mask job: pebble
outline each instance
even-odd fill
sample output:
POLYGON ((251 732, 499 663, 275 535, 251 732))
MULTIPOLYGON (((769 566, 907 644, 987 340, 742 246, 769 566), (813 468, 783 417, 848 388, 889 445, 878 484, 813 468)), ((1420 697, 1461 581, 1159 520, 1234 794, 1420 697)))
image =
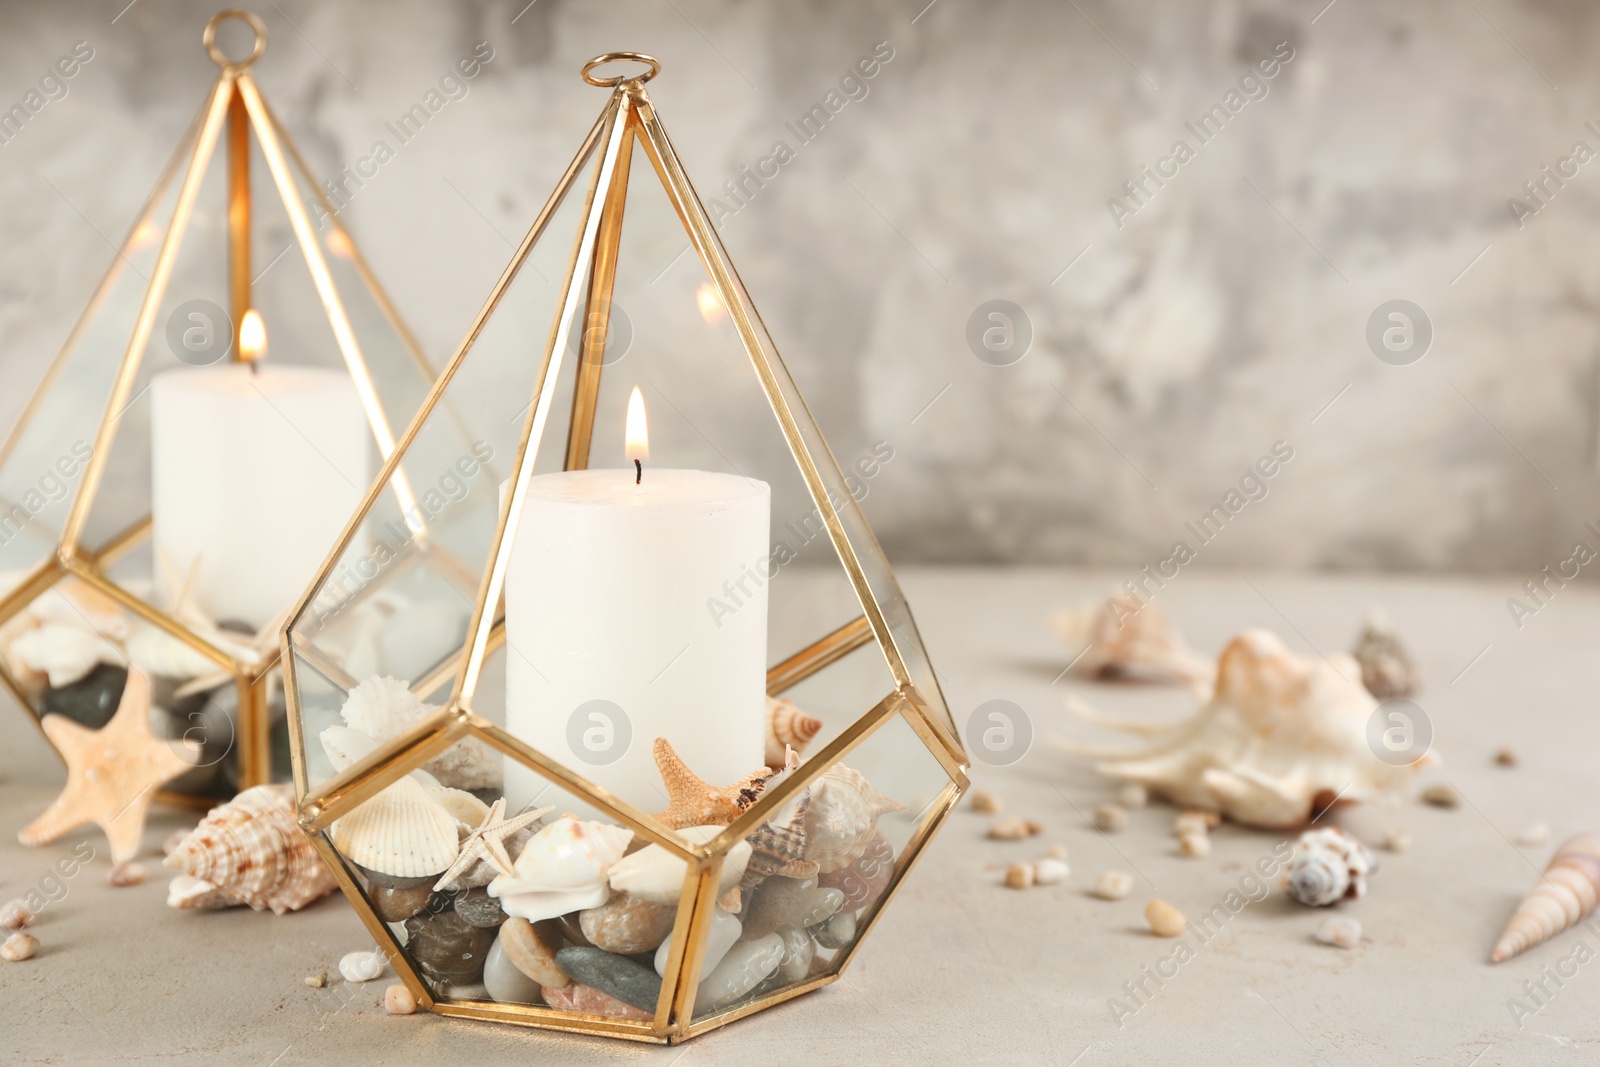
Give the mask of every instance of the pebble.
POLYGON ((1325 919, 1315 933, 1316 940, 1324 944, 1345 948, 1355 947, 1361 939, 1361 926, 1359 921, 1351 917, 1335 915, 1325 919))
POLYGON ((1207 820, 1204 812, 1194 811, 1185 811, 1177 815, 1173 820, 1173 834, 1180 837, 1187 833, 1209 833, 1212 826, 1207 820))
POLYGON ((1162 937, 1179 937, 1186 929, 1186 919, 1180 911, 1164 901, 1157 899, 1150 902, 1145 909, 1145 918, 1153 933, 1162 937))
POLYGON ((968 807, 979 814, 998 814, 1003 808, 1003 802, 993 793, 980 789, 974 789, 969 796, 968 807))
POLYGON ((895 869, 894 847, 880 830, 874 837, 861 856, 848 867, 819 875, 818 883, 821 887, 839 889, 844 895, 842 910, 857 910, 875 903, 887 888, 895 869))
POLYGON ((1127 810, 1118 805, 1114 804, 1105 804, 1095 808, 1091 815, 1091 821, 1094 827, 1101 832, 1108 833, 1118 832, 1126 826, 1128 819, 1127 810))
POLYGON ((1012 889, 1024 889, 1031 888, 1034 882, 1034 872, 1032 864, 1013 864, 1007 868, 1002 882, 1005 886, 1012 889))
POLYGON ((1426 787, 1421 794, 1421 799, 1428 804, 1445 808, 1455 808, 1459 802, 1459 795, 1455 789, 1446 783, 1436 783, 1426 787))
POLYGON ((417 1011, 418 1005, 414 995, 404 984, 392 984, 385 989, 384 1004, 385 1010, 392 1015, 410 1015, 417 1011))
MULTIPOLYGON (((727 951, 738 941, 742 931, 742 926, 738 918, 717 906, 714 910, 700 973, 702 977, 708 975, 718 964, 727 951)), ((668 936, 657 948, 653 961, 655 971, 664 978, 673 940, 668 936)))
POLYGON ((1009 817, 994 824, 985 832, 988 838, 996 840, 1019 840, 1042 833, 1043 825, 1036 821, 1009 817))
POLYGON ((1101 874, 1096 881, 1093 892, 1095 896, 1105 900, 1121 900, 1130 895, 1134 884, 1132 876, 1122 871, 1106 871, 1101 874))
POLYGON ((33 913, 21 900, 12 900, 0 907, 0 927, 13 931, 20 930, 31 924, 34 917, 33 913))
POLYGON ((1383 847, 1389 851, 1400 853, 1408 851, 1412 845, 1412 839, 1410 835, 1398 827, 1390 827, 1385 829, 1383 839, 1383 847))
POLYGON ((1498 765, 1504 767, 1514 767, 1518 765, 1519 760, 1516 752, 1514 748, 1508 745, 1499 749, 1494 756, 1494 762, 1498 765))
POLYGON ((351 861, 350 866, 363 876, 371 886, 395 889, 413 889, 429 887, 438 880, 438 873, 423 876, 409 877, 397 876, 371 870, 351 861))
POLYGON ((807 931, 790 927, 777 932, 784 942, 783 953, 775 976, 782 984, 790 984, 802 981, 809 977, 810 967, 815 954, 816 943, 807 931))
POLYGON ((568 913, 561 916, 556 920, 559 924, 562 936, 568 941, 576 945, 584 947, 594 947, 583 932, 577 913, 568 913))
POLYGON ((742 914, 742 940, 748 941, 774 932, 783 927, 809 927, 826 920, 843 907, 844 892, 836 888, 821 888, 815 877, 803 879, 774 876, 761 883, 742 914))
POLYGON ((1049 846, 1047 850, 1047 857, 1058 860, 1065 862, 1069 857, 1066 844, 1056 843, 1049 846))
POLYGON ((1179 850, 1181 855, 1188 858, 1202 858, 1208 856, 1211 851, 1211 841, 1208 834, 1203 831, 1197 832, 1185 832, 1179 836, 1179 850))
POLYGON ((61 714, 91 730, 98 730, 106 725, 114 714, 126 681, 127 671, 124 667, 101 663, 80 680, 60 688, 46 688, 42 698, 43 713, 61 714))
POLYGON ((304 979, 305 985, 312 988, 324 988, 327 983, 326 975, 320 972, 308 975, 304 979))
POLYGON ((698 1015, 727 1006, 750 992, 777 969, 785 954, 785 940, 775 932, 753 940, 736 944, 724 957, 720 964, 701 981, 696 996, 694 1014, 698 1015))
POLYGON ((123 887, 139 885, 146 880, 147 872, 143 864, 135 861, 125 861, 114 864, 109 873, 107 880, 109 885, 116 887, 123 887))
POLYGON ((1032 866, 1034 884, 1042 886, 1058 884, 1064 881, 1070 873, 1070 869, 1066 863, 1060 859, 1049 857, 1035 862, 1032 866))
POLYGON ((579 913, 579 922, 584 935, 594 947, 622 955, 631 955, 655 950, 671 933, 677 912, 676 904, 659 904, 640 899, 625 892, 615 892, 607 903, 599 907, 587 909, 579 913))
POLYGON ((37 938, 27 933, 18 932, 10 935, 0 946, 0 957, 11 962, 18 962, 32 958, 37 952, 39 945, 37 938))
POLYGON ((383 886, 374 886, 369 891, 369 898, 378 917, 387 923, 402 923, 427 907, 433 894, 429 884, 405 889, 396 889, 383 886))
POLYGON ((497 940, 491 947, 486 958, 483 975, 483 983, 490 998, 501 1003, 534 1004, 540 1002, 540 984, 529 977, 508 959, 503 941, 497 940))
POLYGON ((562 946, 559 924, 546 920, 535 925, 524 919, 512 917, 500 926, 497 943, 503 950, 507 958, 518 970, 543 987, 559 988, 568 984, 569 978, 556 963, 556 954, 562 946))
POLYGON ((1536 847, 1548 843, 1550 832, 1548 827, 1543 821, 1537 821, 1525 827, 1514 836, 1514 840, 1517 845, 1525 847, 1536 847))
POLYGON ((568 947, 558 951, 556 957, 559 967, 575 981, 592 987, 642 1011, 654 1012, 660 995, 662 979, 654 970, 628 957, 606 952, 600 948, 568 947))
POLYGON ((853 943, 857 933, 857 919, 853 912, 841 911, 815 930, 813 934, 816 943, 822 947, 830 949, 842 949, 853 943))
POLYGON ((496 898, 489 896, 484 888, 476 887, 456 895, 453 905, 455 911, 465 922, 476 927, 490 929, 498 927, 508 918, 496 898))
POLYGON ((378 950, 350 952, 339 960, 338 970, 347 982, 364 982, 374 980, 384 973, 387 963, 384 953, 378 950))
POLYGON ((1143 808, 1147 806, 1149 798, 1148 790, 1145 786, 1135 783, 1131 783, 1122 787, 1117 793, 1117 802, 1126 809, 1134 810, 1143 808))
POLYGON ((546 987, 540 990, 546 1004, 553 1008, 570 1012, 633 1020, 651 1020, 655 1010, 645 1011, 631 1006, 592 987, 574 982, 560 987, 546 987))
POLYGON ((495 941, 497 931, 471 925, 452 909, 435 914, 423 913, 406 920, 407 952, 426 977, 457 984, 477 981, 482 974, 488 951, 495 941))

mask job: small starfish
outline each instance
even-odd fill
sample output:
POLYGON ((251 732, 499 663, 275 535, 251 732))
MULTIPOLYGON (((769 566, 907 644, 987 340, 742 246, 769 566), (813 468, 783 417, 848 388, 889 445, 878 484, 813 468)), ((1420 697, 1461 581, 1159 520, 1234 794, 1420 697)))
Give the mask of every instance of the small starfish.
POLYGON ((669 797, 669 807, 654 816, 670 829, 709 825, 728 825, 755 802, 776 772, 764 767, 725 787, 713 786, 696 776, 685 764, 665 738, 656 738, 653 748, 654 757, 669 797))
POLYGON ((434 885, 434 892, 440 892, 480 861, 487 862, 500 873, 509 878, 515 877, 514 864, 505 847, 505 837, 527 827, 555 809, 547 807, 526 811, 510 819, 503 819, 507 800, 503 797, 496 801, 482 822, 460 844, 457 858, 434 885))
POLYGON ((156 787, 194 768, 200 745, 190 740, 161 740, 152 734, 150 724, 151 694, 149 678, 137 671, 129 671, 117 711, 101 730, 90 730, 62 715, 50 714, 41 719, 44 732, 68 765, 68 780, 62 793, 46 811, 17 835, 20 843, 31 846, 52 842, 72 830, 91 822, 98 824, 108 837, 113 861, 124 862, 137 856, 150 803, 156 787), (194 763, 179 754, 185 750, 196 757, 194 763))

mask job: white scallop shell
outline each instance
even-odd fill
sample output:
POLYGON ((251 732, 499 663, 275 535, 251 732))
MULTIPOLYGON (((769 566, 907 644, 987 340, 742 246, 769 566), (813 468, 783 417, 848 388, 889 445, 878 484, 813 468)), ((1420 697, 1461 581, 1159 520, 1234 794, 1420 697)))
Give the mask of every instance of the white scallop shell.
POLYGON ((401 878, 424 877, 442 872, 454 861, 458 850, 458 836, 455 818, 429 795, 423 784, 408 776, 397 781, 334 823, 330 835, 336 848, 351 861, 373 871, 401 878))
POLYGON ((818 863, 821 874, 846 868, 863 854, 874 835, 879 814, 904 810, 903 805, 877 794, 865 777, 858 771, 837 763, 813 782, 804 818, 806 841, 805 860, 818 863))
MULTIPOLYGON (((686 862, 659 845, 652 844, 617 861, 611 868, 609 877, 611 888, 657 904, 671 904, 679 901, 688 871, 686 862)), ((749 841, 739 841, 729 851, 724 861, 717 893, 721 895, 738 885, 746 870, 752 851, 749 841)), ((706 844, 727 828, 720 826, 700 826, 680 829, 677 833, 697 844, 706 844)))
POLYGON ((83 679, 100 663, 121 665, 126 661, 118 647, 97 633, 83 628, 55 622, 46 622, 17 636, 11 643, 10 654, 29 669, 46 675, 52 688, 61 688, 83 679))
POLYGON ((1284 878, 1284 887, 1290 897, 1307 906, 1326 906, 1346 898, 1360 898, 1366 891, 1366 878, 1372 867, 1372 855, 1362 843, 1340 829, 1328 827, 1304 832, 1296 842, 1296 850, 1284 878))

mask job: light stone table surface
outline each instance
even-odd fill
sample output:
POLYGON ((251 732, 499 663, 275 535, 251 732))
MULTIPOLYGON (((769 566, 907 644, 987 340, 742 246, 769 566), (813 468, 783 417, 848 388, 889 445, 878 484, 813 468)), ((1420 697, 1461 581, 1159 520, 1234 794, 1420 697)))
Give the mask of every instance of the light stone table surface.
MULTIPOLYGON (((1113 790, 1049 745, 1051 736, 1093 736, 1061 706, 1069 691, 1109 711, 1178 716, 1189 702, 1177 689, 1095 684, 1059 673, 1068 660, 1046 623, 1051 610, 1103 591, 1123 575, 1037 570, 913 570, 902 575, 959 722, 986 699, 1010 699, 1025 708, 1039 736, 1030 754, 1009 768, 975 767, 974 782, 1001 795, 1008 813, 1042 820, 1045 836, 1020 844, 984 840, 985 816, 956 811, 841 982, 675 1049, 427 1017, 389 1018, 379 1006, 385 981, 347 986, 336 975, 338 957, 369 942, 341 896, 294 916, 167 910, 158 842, 192 817, 158 813, 145 835, 151 880, 136 888, 110 889, 103 858, 72 879, 67 895, 38 918, 39 957, 0 967, 0 1063, 219 1064, 681 1063, 685 1066, 880 1063, 1344 1065, 1594 1064, 1600 1054, 1600 963, 1571 963, 1560 987, 1548 976, 1600 937, 1582 928, 1505 965, 1487 964, 1488 949, 1517 899, 1532 886, 1553 845, 1519 850, 1508 839, 1533 820, 1548 822, 1553 840, 1599 825, 1600 777, 1594 773, 1600 718, 1594 714, 1600 598, 1569 586, 1517 631, 1505 606, 1523 576, 1467 581, 1184 572, 1160 594, 1196 646, 1211 654, 1244 626, 1268 626, 1306 655, 1348 648, 1368 606, 1381 601, 1418 654, 1427 685, 1420 697, 1444 763, 1422 779, 1453 782, 1467 801, 1451 811, 1407 800, 1392 811, 1346 809, 1333 818, 1372 838, 1391 822, 1406 827, 1416 844, 1407 854, 1382 853, 1368 898, 1340 909, 1360 918, 1365 936, 1353 951, 1321 946, 1311 937, 1321 918, 1278 892, 1246 907, 1118 1025, 1108 1002, 1174 949, 1143 930, 1142 905, 1157 894, 1194 916, 1216 905, 1283 836, 1224 826, 1206 860, 1177 856, 1165 806, 1135 812, 1125 832, 1102 838, 1081 815, 1113 790), (1002 863, 1039 856, 1054 841, 1071 850, 1067 884, 1016 893, 998 886, 1002 863), (1108 904, 1086 894, 1097 874, 1114 867, 1141 875, 1131 898, 1108 904), (1492 753, 1512 742, 1522 758, 1514 770, 1495 766, 1492 753), (301 979, 314 970, 333 975, 329 988, 311 989, 301 979), (1507 1005, 1515 997, 1531 1010, 1518 1020, 1507 1005), (1522 984, 1542 981, 1541 1007, 1522 984)), ((18 847, 13 832, 48 803, 63 775, 33 729, 17 717, 0 752, 0 899, 23 895, 89 831, 37 851, 18 847)))

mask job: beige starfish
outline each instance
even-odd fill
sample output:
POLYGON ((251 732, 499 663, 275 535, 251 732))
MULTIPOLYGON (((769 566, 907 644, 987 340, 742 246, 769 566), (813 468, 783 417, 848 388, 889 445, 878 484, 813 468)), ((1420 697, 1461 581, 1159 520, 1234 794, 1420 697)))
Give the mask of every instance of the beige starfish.
POLYGON ((482 822, 460 844, 457 858, 434 885, 434 892, 440 892, 480 861, 486 862, 506 877, 515 877, 514 864, 505 847, 505 837, 527 827, 555 809, 547 807, 526 811, 510 819, 503 818, 507 800, 503 797, 496 801, 482 822))
POLYGON ((713 786, 696 776, 687 766, 664 737, 654 741, 653 754, 669 798, 669 807, 654 816, 670 829, 710 825, 728 825, 755 802, 776 772, 764 767, 725 787, 713 786))
POLYGON ((138 671, 129 671, 117 711, 101 730, 90 730, 58 713, 44 716, 42 729, 68 765, 68 780, 63 791, 47 811, 18 834, 20 843, 31 846, 48 843, 87 823, 96 823, 106 833, 114 862, 130 861, 138 852, 148 809, 156 787, 192 769, 195 764, 179 754, 185 749, 198 758, 199 744, 187 739, 170 741, 154 737, 150 725, 151 694, 149 679, 138 671))

